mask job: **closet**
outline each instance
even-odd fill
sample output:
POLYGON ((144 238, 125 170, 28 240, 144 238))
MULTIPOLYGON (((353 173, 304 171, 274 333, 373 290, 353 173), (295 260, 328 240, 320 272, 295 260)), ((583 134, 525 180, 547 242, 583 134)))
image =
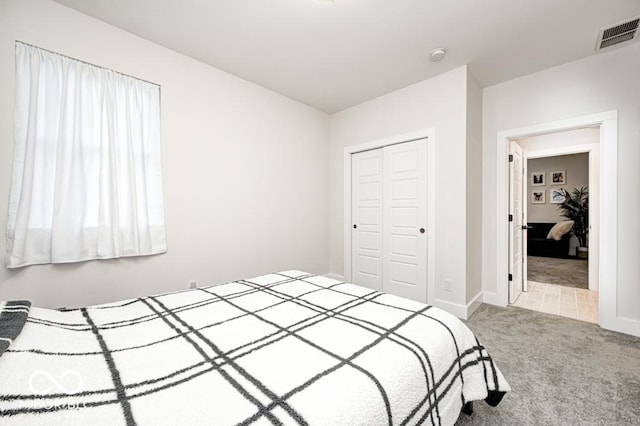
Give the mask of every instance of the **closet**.
POLYGON ((351 269, 353 282, 373 289, 427 303, 427 155, 426 138, 356 153, 351 154, 351 211, 352 218, 351 269))

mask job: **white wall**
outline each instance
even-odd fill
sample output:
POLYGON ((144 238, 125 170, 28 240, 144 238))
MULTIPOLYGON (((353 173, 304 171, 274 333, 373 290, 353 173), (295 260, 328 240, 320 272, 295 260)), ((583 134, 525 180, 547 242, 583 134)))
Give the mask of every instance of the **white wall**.
POLYGON ((343 155, 345 147, 382 139, 430 128, 435 128, 436 199, 435 214, 436 234, 428 237, 435 238, 436 244, 435 298, 441 302, 441 306, 451 303, 458 306, 466 304, 465 247, 466 229, 465 225, 466 209, 465 193, 466 173, 465 167, 466 131, 467 67, 463 67, 372 100, 331 116, 330 186, 331 260, 331 272, 337 275, 344 275, 343 227, 344 223, 343 155), (443 290, 443 279, 453 279, 453 292, 447 292, 443 290))
POLYGON ((640 177, 638 162, 640 158, 640 81, 637 74, 640 68, 640 42, 628 46, 543 71, 484 89, 483 153, 483 291, 493 293, 497 292, 497 283, 504 281, 496 276, 496 263, 493 255, 496 251, 496 215, 503 212, 496 212, 497 132, 612 110, 618 110, 618 258, 617 263, 618 281, 611 284, 601 281, 600 285, 613 285, 617 287, 617 317, 637 325, 640 333, 640 287, 637 282, 640 275, 640 225, 636 217, 640 208, 640 192, 638 188, 640 177))
MULTIPOLYGON (((162 88, 163 175, 168 246, 167 254, 148 257, 58 265, 32 266, 11 271, 0 265, 0 299, 27 298, 44 307, 84 305, 185 288, 190 280, 195 279, 204 284, 213 284, 278 270, 293 268, 324 274, 329 271, 328 181, 329 129, 328 116, 318 111, 50 1, 38 0, 2 0, 0 8, 0 228, 6 229, 13 151, 14 41, 19 40, 160 84, 162 88)), ((0 257, 5 258, 5 237, 0 239, 0 257)))
POLYGON ((578 154, 562 155, 549 157, 528 159, 528 187, 526 196, 527 200, 527 222, 559 222, 567 219, 562 216, 562 211, 558 209, 559 204, 552 203, 551 190, 558 189, 564 189, 572 193, 574 188, 589 187, 589 153, 582 153, 578 154), (531 175, 535 172, 545 172, 545 186, 531 186, 531 175), (566 182, 562 185, 552 185, 551 174, 555 171, 565 171, 566 182), (532 193, 535 191, 545 191, 545 203, 541 204, 532 204, 532 193))

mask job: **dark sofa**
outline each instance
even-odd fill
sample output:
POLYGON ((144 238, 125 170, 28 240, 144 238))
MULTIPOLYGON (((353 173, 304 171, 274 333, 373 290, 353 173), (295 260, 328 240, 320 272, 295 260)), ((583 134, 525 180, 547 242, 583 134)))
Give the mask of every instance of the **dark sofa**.
POLYGON ((560 241, 556 241, 555 239, 547 239, 547 236, 550 230, 556 223, 534 223, 532 222, 527 224, 527 248, 529 256, 536 256, 560 258, 568 258, 569 244, 571 233, 569 232, 563 235, 560 241))

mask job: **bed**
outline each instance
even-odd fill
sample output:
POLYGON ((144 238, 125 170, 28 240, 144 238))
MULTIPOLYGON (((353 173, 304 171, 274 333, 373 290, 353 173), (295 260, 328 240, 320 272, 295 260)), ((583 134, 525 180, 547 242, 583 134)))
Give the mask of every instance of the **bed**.
POLYGON ((510 387, 482 344, 461 321, 441 309, 351 284, 298 271, 286 271, 220 285, 158 295, 83 308, 54 310, 31 307, 29 302, 3 302, 0 309, 0 405, 0 424, 118 425, 237 424, 382 425, 453 425, 463 409, 469 410, 473 401, 482 400, 496 406, 510 387))

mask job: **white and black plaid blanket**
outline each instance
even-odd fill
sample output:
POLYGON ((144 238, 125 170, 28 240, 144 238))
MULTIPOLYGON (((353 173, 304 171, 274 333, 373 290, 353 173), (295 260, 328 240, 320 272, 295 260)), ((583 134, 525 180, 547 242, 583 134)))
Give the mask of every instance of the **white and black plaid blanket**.
POLYGON ((294 270, 215 286, 78 309, 51 310, 32 307, 23 330, 0 357, 0 424, 116 425, 120 424, 169 425, 295 424, 328 425, 454 424, 465 402, 484 399, 495 405, 510 388, 483 346, 462 322, 440 309, 335 280, 294 270))

